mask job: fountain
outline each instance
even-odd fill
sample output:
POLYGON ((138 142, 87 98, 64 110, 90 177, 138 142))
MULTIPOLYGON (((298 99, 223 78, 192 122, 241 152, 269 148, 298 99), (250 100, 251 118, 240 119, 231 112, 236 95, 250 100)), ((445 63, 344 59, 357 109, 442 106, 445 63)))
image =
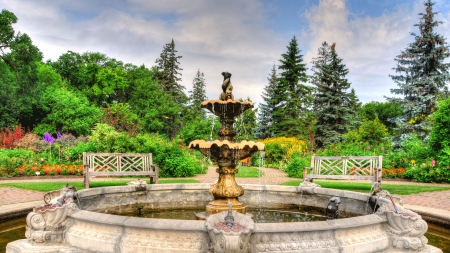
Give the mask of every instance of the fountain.
POLYGON ((220 96, 219 100, 204 101, 201 105, 202 108, 206 108, 214 114, 220 117, 220 121, 222 125, 218 132, 220 139, 213 141, 198 140, 192 141, 189 145, 190 148, 198 150, 204 155, 211 158, 217 162, 219 168, 216 170, 219 174, 219 178, 216 184, 212 185, 209 192, 215 198, 206 206, 206 216, 224 211, 228 209, 228 203, 232 202, 233 210, 241 213, 245 213, 245 208, 243 204, 238 201, 238 197, 244 194, 242 187, 237 185, 235 179, 235 174, 238 173, 236 166, 240 160, 250 157, 253 153, 264 150, 264 144, 259 142, 247 141, 243 141, 239 143, 235 143, 236 132, 233 126, 235 122, 235 118, 248 109, 253 108, 253 103, 246 101, 233 100, 231 78, 231 73, 223 72, 224 80, 222 86, 223 91, 220 96))
POLYGON ((201 106, 208 109, 220 118, 219 140, 212 141, 196 140, 190 143, 190 147, 217 161, 219 178, 216 184, 194 184, 150 185, 137 181, 126 186, 94 188, 77 191, 73 188, 67 187, 47 205, 35 208, 27 217, 27 238, 8 243, 6 253, 22 253, 127 252, 182 252, 186 253, 229 252, 255 253, 260 252, 349 252, 355 253, 378 252, 406 252, 443 253, 440 249, 427 244, 425 233, 428 227, 420 215, 402 207, 400 200, 389 197, 379 184, 374 193, 367 194, 323 188, 310 182, 305 182, 297 187, 270 185, 237 185, 234 177, 237 172, 236 165, 238 161, 264 149, 264 144, 250 141, 235 142, 234 118, 253 106, 251 102, 234 100, 232 93, 231 74, 225 72, 220 99, 203 102, 201 106), (321 211, 330 218, 322 221, 257 223, 246 212, 246 208, 257 208, 262 206, 267 209, 292 208, 301 211, 321 211), (205 209, 204 220, 189 220, 133 217, 116 215, 124 212, 145 213, 154 211, 193 210, 199 208, 205 209))

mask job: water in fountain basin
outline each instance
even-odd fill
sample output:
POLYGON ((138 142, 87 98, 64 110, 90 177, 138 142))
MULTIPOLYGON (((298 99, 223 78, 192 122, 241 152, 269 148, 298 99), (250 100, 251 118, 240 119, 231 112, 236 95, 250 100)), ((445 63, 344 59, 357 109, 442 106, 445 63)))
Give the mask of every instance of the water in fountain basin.
MULTIPOLYGON (((298 209, 280 209, 274 210, 262 209, 258 208, 256 209, 248 208, 246 213, 252 215, 255 223, 269 223, 292 222, 300 222, 319 221, 323 221, 327 219, 326 215, 316 212, 312 213, 304 212, 299 212, 298 209)), ((204 209, 179 209, 177 210, 165 210, 148 212, 144 212, 139 215, 136 214, 136 212, 128 213, 123 213, 117 214, 124 216, 132 216, 146 218, 171 219, 182 220, 197 220, 196 213, 204 212, 204 209)))

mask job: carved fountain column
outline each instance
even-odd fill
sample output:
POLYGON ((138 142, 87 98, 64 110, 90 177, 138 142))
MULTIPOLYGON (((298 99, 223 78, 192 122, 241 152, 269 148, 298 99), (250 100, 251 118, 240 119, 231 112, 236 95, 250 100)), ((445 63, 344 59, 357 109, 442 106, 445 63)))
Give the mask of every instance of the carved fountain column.
POLYGON ((232 210, 241 213, 246 213, 245 206, 237 199, 244 194, 244 190, 235 182, 235 174, 239 172, 236 168, 239 161, 250 156, 259 150, 265 150, 264 144, 251 141, 243 141, 239 143, 235 142, 236 131, 233 126, 236 117, 243 113, 247 109, 253 108, 253 103, 249 101, 245 101, 233 100, 233 96, 231 93, 232 88, 230 80, 232 74, 223 72, 224 80, 222 86, 223 92, 220 96, 220 100, 214 100, 204 101, 200 106, 207 109, 220 118, 222 126, 218 132, 219 140, 212 141, 198 140, 192 141, 189 145, 190 148, 198 150, 204 155, 209 157, 218 163, 218 169, 215 170, 219 175, 217 183, 211 186, 209 193, 215 198, 206 206, 206 214, 209 215, 228 210, 228 202, 232 202, 232 210))

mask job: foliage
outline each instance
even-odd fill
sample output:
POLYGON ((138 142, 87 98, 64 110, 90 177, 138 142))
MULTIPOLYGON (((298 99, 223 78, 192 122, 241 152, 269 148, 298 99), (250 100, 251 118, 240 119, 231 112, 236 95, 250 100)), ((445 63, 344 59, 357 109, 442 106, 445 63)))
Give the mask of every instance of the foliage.
POLYGON ((157 68, 156 77, 160 82, 164 91, 170 94, 175 102, 179 105, 183 105, 188 101, 187 97, 184 93, 184 86, 178 83, 182 79, 178 76, 182 75, 179 71, 183 70, 179 66, 178 58, 179 60, 183 57, 175 55, 178 51, 175 48, 175 44, 173 38, 172 41, 164 46, 159 58, 156 60, 157 68))
POLYGON ((304 155, 298 152, 297 152, 293 154, 291 161, 287 166, 286 168, 286 172, 289 177, 293 177, 302 178, 303 176, 303 168, 305 167, 309 167, 311 163, 311 156, 307 155, 304 155))
POLYGON ((361 115, 363 121, 368 120, 373 120, 377 117, 387 128, 389 133, 392 134, 394 133, 394 129, 397 125, 391 120, 402 115, 402 110, 399 104, 394 103, 390 102, 379 102, 373 101, 368 103, 367 103, 362 106, 360 115, 361 115))
POLYGON ((181 126, 181 107, 173 101, 171 95, 163 91, 157 80, 153 78, 153 73, 149 71, 143 79, 136 80, 133 91, 131 93, 129 102, 132 107, 133 112, 137 114, 140 119, 142 126, 142 131, 147 132, 152 132, 164 134, 170 137, 175 137, 179 127, 181 126))
POLYGON ((158 164, 160 169, 160 177, 186 177, 193 176, 197 174, 205 172, 201 165, 201 163, 196 156, 187 152, 180 146, 179 141, 174 140, 170 141, 159 135, 155 134, 150 135, 148 134, 141 134, 136 137, 137 146, 136 151, 140 153, 152 153, 154 163, 158 164))
POLYGON ((135 148, 135 144, 132 138, 123 132, 118 132, 112 127, 106 124, 98 123, 94 128, 91 134, 88 139, 95 149, 95 152, 114 153, 128 153, 132 152, 135 148))
POLYGON ((396 138, 396 142, 401 142, 407 134, 416 133, 421 140, 428 139, 430 127, 427 117, 436 110, 437 99, 442 96, 446 97, 448 93, 448 89, 446 84, 450 79, 450 74, 449 72, 450 64, 444 60, 450 56, 450 49, 443 36, 438 34, 433 29, 443 22, 435 21, 434 17, 437 13, 432 11, 434 3, 429 0, 424 2, 426 13, 419 13, 420 19, 419 24, 414 25, 419 28, 420 34, 411 33, 414 38, 414 42, 409 44, 410 45, 395 58, 397 65, 394 69, 400 75, 390 75, 399 87, 395 89, 391 89, 391 93, 404 96, 401 98, 388 98, 388 101, 399 103, 404 113, 396 118, 399 134, 396 138))
POLYGON ((136 136, 140 132, 141 126, 140 120, 137 114, 131 111, 129 103, 114 103, 111 105, 108 104, 106 108, 103 108, 103 115, 100 120, 101 123, 104 123, 114 127, 115 130, 121 132, 126 132, 131 136, 136 136))
MULTIPOLYGON (((253 140, 253 132, 256 126, 256 114, 258 109, 255 109, 249 108, 240 115, 239 116, 235 118, 235 122, 234 126, 237 132, 235 139, 238 142, 244 140, 253 140)), ((249 97, 248 96, 247 101, 251 101, 249 97)), ((243 102, 243 99, 239 99, 239 101, 243 102)))
POLYGON ((287 47, 287 52, 281 56, 280 63, 282 64, 277 68, 282 71, 277 79, 274 91, 275 96, 273 97, 274 107, 272 114, 272 123, 269 129, 276 136, 289 136, 300 138, 307 136, 311 129, 312 115, 310 111, 311 95, 311 87, 304 85, 307 81, 306 70, 306 65, 303 61, 303 57, 300 53, 296 37, 294 36, 287 47))
POLYGON ((277 95, 274 92, 277 85, 277 75, 275 65, 274 65, 271 71, 270 77, 267 78, 269 82, 264 88, 262 95, 261 95, 263 99, 264 103, 260 103, 259 106, 258 111, 257 126, 255 130, 255 137, 261 139, 273 137, 273 133, 270 132, 270 127, 273 122, 272 116, 275 105, 274 97, 277 95))
POLYGON ((206 92, 205 88, 206 86, 203 72, 200 72, 200 70, 198 70, 193 80, 193 86, 192 90, 189 91, 189 109, 187 112, 190 116, 190 118, 195 118, 197 114, 202 116, 201 117, 203 120, 206 116, 206 111, 201 108, 201 104, 202 102, 207 100, 206 92))
POLYGON ((24 131, 21 125, 22 124, 19 124, 12 129, 12 132, 9 128, 5 128, 5 131, 0 131, 0 138, 1 142, 0 143, 0 147, 7 148, 13 148, 16 144, 16 143, 22 139, 24 135, 24 131))
POLYGON ((217 133, 220 127, 220 123, 218 118, 214 116, 210 116, 205 119, 202 118, 201 115, 197 115, 194 119, 185 123, 185 124, 179 133, 179 137, 182 139, 184 144, 187 145, 192 141, 197 139, 212 140, 218 139, 217 133))
POLYGON ((42 54, 37 47, 32 44, 32 40, 27 34, 15 33, 13 26, 18 20, 13 13, 3 9, 0 15, 0 69, 2 74, 0 78, 0 91, 0 118, 1 128, 18 124, 20 121, 25 127, 31 126, 39 119, 38 114, 37 107, 40 91, 37 85, 36 62, 40 62, 42 58, 42 54))
POLYGON ((370 145, 377 145, 381 143, 387 143, 386 137, 388 136, 388 131, 385 125, 381 123, 377 116, 374 120, 367 120, 362 123, 358 130, 353 130, 343 135, 343 139, 349 142, 357 143, 362 141, 366 142, 370 145))
POLYGON ((33 151, 25 149, 0 149, 0 172, 2 172, 11 175, 18 175, 18 171, 16 171, 16 169, 22 166, 29 164, 33 159, 34 155, 33 151))
POLYGON ((295 152, 303 153, 307 150, 307 146, 305 142, 294 137, 275 137, 266 139, 260 141, 266 145, 265 154, 265 163, 270 167, 284 168, 284 167, 288 161, 295 152))
POLYGON ((430 144, 433 150, 439 154, 443 152, 450 149, 450 97, 439 102, 437 111, 431 115, 433 127, 430 136, 430 144))
POLYGON ((315 125, 316 130, 315 143, 317 147, 324 147, 330 144, 338 143, 342 141, 342 135, 346 133, 357 124, 355 114, 358 102, 353 90, 351 93, 347 92, 351 85, 345 77, 349 71, 338 56, 335 49, 335 43, 330 47, 325 41, 319 49, 319 56, 313 60, 314 67, 313 70, 312 83, 316 86, 315 93, 313 100, 315 111, 317 121, 315 125))
POLYGON ((78 95, 68 90, 51 85, 47 88, 41 100, 43 110, 46 114, 40 125, 39 125, 33 130, 39 134, 47 131, 54 132, 60 131, 71 132, 76 135, 88 135, 92 126, 100 119, 102 113, 100 108, 93 106, 91 106, 87 98, 82 95, 78 95))

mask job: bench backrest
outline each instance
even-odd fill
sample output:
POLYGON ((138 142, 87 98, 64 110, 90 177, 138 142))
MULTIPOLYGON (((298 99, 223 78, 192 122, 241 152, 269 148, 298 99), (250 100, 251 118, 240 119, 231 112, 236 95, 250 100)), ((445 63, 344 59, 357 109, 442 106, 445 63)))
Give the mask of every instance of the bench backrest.
POLYGON ((381 176, 382 162, 382 156, 332 156, 328 157, 318 156, 313 156, 311 160, 311 170, 310 174, 316 175, 316 177, 320 177, 320 175, 325 178, 347 178, 345 177, 352 178, 372 176, 373 177, 376 173, 378 178, 382 177, 381 176))
POLYGON ((89 172, 116 172, 121 173, 141 171, 150 171, 154 170, 152 162, 152 153, 144 154, 133 154, 111 153, 88 153, 84 152, 83 155, 83 165, 89 169, 89 172))

